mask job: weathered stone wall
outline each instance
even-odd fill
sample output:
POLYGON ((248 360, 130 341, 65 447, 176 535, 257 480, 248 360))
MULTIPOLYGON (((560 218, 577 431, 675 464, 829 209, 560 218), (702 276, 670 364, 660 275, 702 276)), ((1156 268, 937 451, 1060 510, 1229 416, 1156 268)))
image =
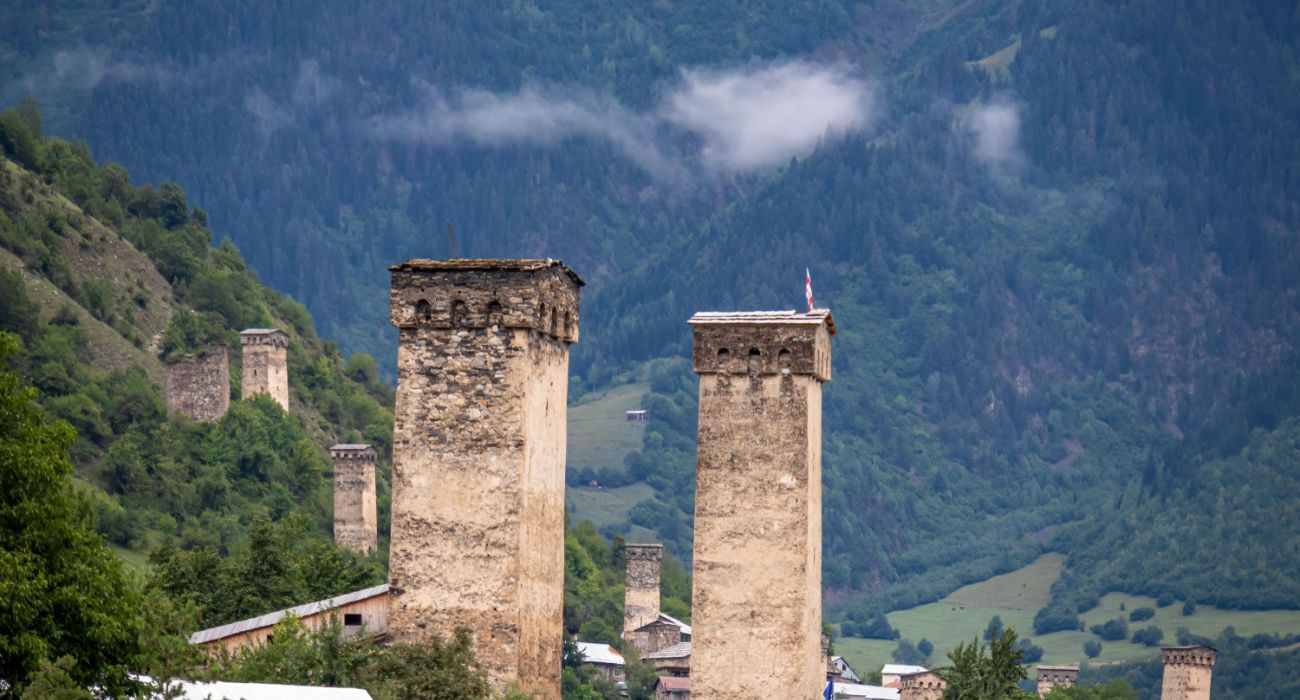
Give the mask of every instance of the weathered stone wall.
POLYGON ((225 348, 215 348, 206 352, 183 357, 167 366, 165 396, 168 412, 173 415, 186 415, 194 420, 207 422, 219 420, 228 411, 230 392, 229 363, 225 348))
POLYGON ((634 633, 632 641, 634 646, 640 653, 645 654, 656 652, 679 643, 683 641, 681 628, 671 623, 663 622, 643 626, 634 633))
POLYGON ((1077 666, 1040 665, 1037 670, 1037 680, 1036 691, 1041 696, 1045 696, 1058 686, 1065 687, 1073 687, 1077 681, 1079 670, 1077 666))
POLYGON ((635 639, 635 630, 657 619, 660 609, 660 574, 662 555, 662 544, 626 544, 625 611, 623 638, 630 641, 635 639))
POLYGON ((1212 670, 1217 654, 1212 648, 1205 646, 1162 648, 1163 674, 1161 700, 1209 700, 1211 688, 1212 670))
POLYGON ((242 360, 242 398, 249 398, 260 393, 268 394, 289 411, 289 389, 287 369, 287 334, 275 329, 251 329, 241 332, 242 360))
POLYGON ((395 413, 393 498, 390 555, 391 604, 390 633, 397 640, 416 640, 433 635, 449 637, 459 625, 474 630, 475 652, 496 688, 512 682, 546 700, 559 699, 562 644, 564 479, 569 343, 577 341, 579 279, 556 261, 412 261, 392 268, 392 322, 399 328, 398 385, 395 413))
POLYGON ((334 536, 336 544, 362 553, 374 551, 377 547, 377 505, 375 468, 376 454, 369 444, 339 444, 330 448, 334 469, 334 536))
POLYGON ((906 675, 900 679, 900 700, 941 700, 946 689, 946 684, 938 674, 933 672, 906 675))
POLYGON ((696 700, 719 700, 742 697, 817 698, 825 686, 826 668, 821 646, 821 382, 829 376, 829 318, 810 322, 773 314, 773 324, 748 326, 711 322, 699 314, 691 321, 695 329, 694 368, 700 376, 698 457, 694 543, 692 697, 696 700))

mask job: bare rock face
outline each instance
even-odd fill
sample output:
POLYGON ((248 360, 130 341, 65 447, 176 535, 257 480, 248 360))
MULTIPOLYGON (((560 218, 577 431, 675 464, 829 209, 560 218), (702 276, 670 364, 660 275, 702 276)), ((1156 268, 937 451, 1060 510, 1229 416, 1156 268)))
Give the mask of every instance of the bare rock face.
POLYGON ((375 469, 376 453, 369 444, 335 444, 330 450, 334 468, 334 536, 336 544, 363 553, 373 552, 377 547, 377 502, 375 469))
POLYGON ((694 543, 692 697, 701 700, 747 697, 818 698, 825 686, 826 668, 821 647, 821 383, 830 379, 830 337, 835 327, 828 311, 809 312, 699 313, 690 320, 694 330, 693 366, 700 379, 698 454, 694 543))
POLYGON ((280 404, 285 411, 289 411, 289 390, 287 370, 287 355, 288 335, 277 329, 248 329, 240 333, 242 352, 242 398, 246 399, 260 393, 268 394, 280 404))
POLYGON ((172 415, 186 415, 195 421, 210 422, 220 420, 228 410, 230 393, 229 362, 225 348, 215 348, 206 352, 185 356, 167 366, 165 397, 168 411, 172 415))
POLYGON ((663 548, 661 544, 626 544, 625 614, 623 638, 630 641, 634 640, 637 629, 656 620, 660 611, 660 573, 663 548))
POLYGON ((411 641, 434 635, 449 638, 458 626, 474 630, 475 653, 497 689, 513 683, 541 698, 559 700, 562 646, 564 481, 569 344, 578 340, 579 277, 555 260, 414 260, 392 267, 391 320, 399 330, 398 375, 393 458, 390 633, 396 640, 411 641))

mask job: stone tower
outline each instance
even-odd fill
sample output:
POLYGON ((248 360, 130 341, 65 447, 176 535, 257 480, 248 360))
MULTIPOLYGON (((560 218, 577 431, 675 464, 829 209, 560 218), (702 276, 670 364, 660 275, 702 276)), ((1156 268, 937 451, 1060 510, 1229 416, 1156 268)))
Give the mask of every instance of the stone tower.
POLYGON ((1037 666, 1037 693, 1041 696, 1045 696, 1058 686, 1063 687, 1072 687, 1077 683, 1079 672, 1079 665, 1044 665, 1037 666))
POLYGON ((228 356, 225 347, 218 347, 203 352, 185 356, 167 365, 165 397, 168 413, 172 415, 186 415, 196 421, 210 422, 222 419, 229 407, 230 385, 228 356))
POLYGON ((627 544, 625 549, 626 555, 625 606, 623 638, 631 642, 635 637, 635 630, 656 620, 660 610, 660 572, 663 548, 661 544, 627 544))
POLYGON ((240 333, 242 349, 242 398, 248 399, 259 393, 268 394, 289 411, 289 392, 287 370, 287 353, 288 335, 277 329, 248 329, 240 333))
POLYGON ((413 260, 392 267, 391 320, 399 330, 398 372, 393 459, 390 632, 398 640, 410 641, 433 635, 449 637, 462 625, 474 631, 475 652, 498 689, 512 682, 546 700, 559 700, 562 644, 564 489, 569 344, 578 341, 579 277, 556 260, 462 260, 413 260))
POLYGON ((899 680, 899 700, 941 700, 947 687, 946 683, 935 671, 922 671, 903 675, 899 680))
POLYGON ((335 444, 330 450, 334 468, 334 536, 336 544, 363 553, 374 551, 377 546, 377 514, 375 466, 376 456, 375 450, 369 444, 335 444))
POLYGON ((1163 676, 1161 700, 1210 700, 1212 669, 1216 660, 1217 650, 1206 645, 1162 647, 1163 676))
POLYGON ((821 652, 821 423, 822 383, 830 379, 830 338, 836 330, 828 310, 810 312, 697 313, 690 321, 694 329, 693 369, 699 376, 700 386, 694 544, 692 686, 693 700, 717 700, 742 697, 819 698, 826 683, 826 667, 821 652))

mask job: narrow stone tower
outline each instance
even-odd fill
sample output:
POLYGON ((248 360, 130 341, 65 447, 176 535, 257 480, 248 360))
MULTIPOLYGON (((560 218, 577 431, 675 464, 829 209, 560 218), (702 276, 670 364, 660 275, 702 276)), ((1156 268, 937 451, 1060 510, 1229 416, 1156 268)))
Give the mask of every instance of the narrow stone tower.
POLYGON ((282 405, 285 411, 289 411, 289 392, 287 370, 287 353, 288 335, 277 329, 248 329, 240 333, 242 352, 242 398, 249 398, 259 393, 266 393, 282 405))
POLYGON ((697 313, 690 321, 694 329, 693 367, 700 379, 697 473, 694 542, 692 688, 693 700, 719 700, 742 697, 819 698, 826 683, 826 667, 821 652, 821 425, 822 383, 830 379, 830 338, 836 330, 828 310, 808 312, 697 313))
POLYGON ((229 408, 230 384, 228 356, 224 347, 218 347, 203 352, 185 356, 167 365, 165 396, 168 412, 172 415, 186 415, 195 421, 210 422, 220 420, 229 408))
POLYGON ((661 544, 630 544, 626 545, 625 607, 623 639, 633 641, 635 637, 635 630, 656 620, 660 611, 660 573, 663 548, 661 544))
POLYGON ((390 633, 398 640, 411 641, 434 635, 450 638, 458 626, 474 631, 475 652, 496 688, 512 682, 546 700, 559 700, 562 645, 564 486, 569 345, 578 340, 579 277, 556 260, 462 260, 414 260, 392 267, 391 320, 399 330, 390 571, 390 633))
POLYGON ((1217 655, 1217 650, 1207 645, 1162 647, 1163 675, 1161 700, 1209 700, 1211 689, 1212 671, 1217 655))
POLYGON ((368 554, 377 548, 377 512, 375 467, 376 453, 369 444, 335 444, 330 450, 334 468, 334 537, 337 545, 368 554))

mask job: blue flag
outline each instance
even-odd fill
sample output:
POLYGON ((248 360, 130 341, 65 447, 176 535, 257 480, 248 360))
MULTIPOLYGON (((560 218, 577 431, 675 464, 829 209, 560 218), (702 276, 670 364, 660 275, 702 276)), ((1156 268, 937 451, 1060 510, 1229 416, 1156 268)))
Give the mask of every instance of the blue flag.
POLYGON ((834 683, 833 679, 830 679, 824 691, 823 696, 823 700, 833 700, 834 692, 834 683))

